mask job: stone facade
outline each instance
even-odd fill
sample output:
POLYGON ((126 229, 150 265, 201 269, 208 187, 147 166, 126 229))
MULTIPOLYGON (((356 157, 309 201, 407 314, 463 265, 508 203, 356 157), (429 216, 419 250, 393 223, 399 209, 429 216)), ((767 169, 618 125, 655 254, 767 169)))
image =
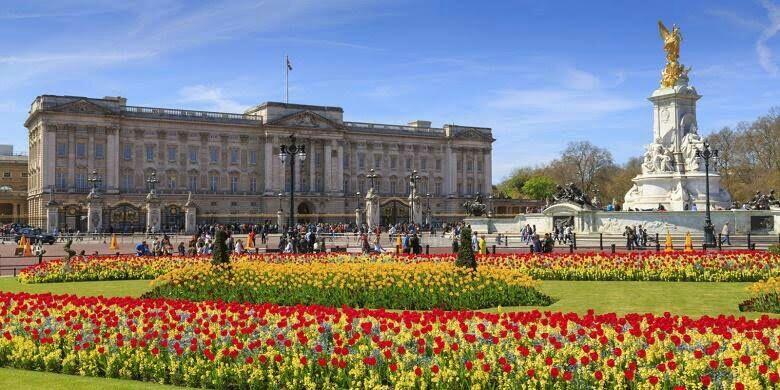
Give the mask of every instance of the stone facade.
MULTIPOLYGON (((90 188, 88 178, 94 169, 102 179, 103 228, 118 231, 137 231, 145 229, 147 180, 154 172, 159 180, 156 191, 160 201, 162 230, 184 229, 184 207, 189 191, 197 208, 197 222, 276 222, 280 202, 278 194, 289 195, 289 166, 282 166, 278 156, 280 147, 292 132, 306 147, 307 159, 296 165, 296 213, 301 221, 346 222, 355 221, 356 193, 366 194, 369 185, 365 176, 372 167, 380 176, 376 183, 382 223, 403 222, 409 215, 409 186, 406 178, 413 169, 424 178, 419 184, 421 194, 431 193, 430 205, 435 222, 462 217, 461 202, 479 192, 490 193, 492 131, 488 128, 452 125, 436 128, 426 121, 415 121, 406 126, 343 121, 343 108, 267 102, 238 114, 130 106, 120 97, 95 98, 43 95, 34 100, 25 126, 29 129, 30 168, 29 202, 31 221, 35 226, 45 226, 47 203, 52 192, 58 206, 60 228, 86 231, 86 196, 90 188)), ((289 206, 286 200, 281 207, 286 215, 289 206)))
POLYGON ((14 155, 13 150, 11 145, 0 145, 0 223, 26 223, 28 214, 27 209, 28 165, 28 156, 20 155, 14 155))

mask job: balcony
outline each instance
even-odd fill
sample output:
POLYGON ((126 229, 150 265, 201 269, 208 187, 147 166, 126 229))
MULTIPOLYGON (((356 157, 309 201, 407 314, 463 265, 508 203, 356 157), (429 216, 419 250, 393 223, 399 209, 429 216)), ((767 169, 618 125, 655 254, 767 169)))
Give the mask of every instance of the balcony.
POLYGON ((256 115, 202 111, 162 108, 131 106, 123 106, 121 110, 123 115, 134 117, 161 119, 186 120, 193 120, 211 122, 245 124, 262 124, 262 116, 256 115))

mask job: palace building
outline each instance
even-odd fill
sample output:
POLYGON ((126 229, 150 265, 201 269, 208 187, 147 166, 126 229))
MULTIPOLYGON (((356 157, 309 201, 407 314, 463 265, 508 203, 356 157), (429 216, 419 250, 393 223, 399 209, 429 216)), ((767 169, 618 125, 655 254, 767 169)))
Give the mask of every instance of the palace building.
POLYGON ((297 220, 309 222, 354 222, 356 208, 368 190, 370 181, 366 177, 372 168, 379 176, 375 184, 382 224, 408 221, 410 216, 410 186, 408 176, 415 169, 422 178, 416 186, 431 221, 452 221, 463 217, 462 203, 480 193, 491 193, 491 153, 493 140, 491 128, 454 125, 431 127, 431 122, 419 120, 405 125, 394 125, 345 121, 343 108, 269 102, 251 108, 242 114, 131 106, 121 97, 90 98, 86 97, 43 95, 33 101, 25 125, 29 131, 29 183, 28 194, 29 222, 36 226, 46 226, 47 210, 56 207, 59 228, 86 231, 86 195, 91 190, 91 174, 96 171, 102 196, 102 228, 120 232, 145 230, 145 203, 153 173, 159 181, 155 188, 161 202, 161 225, 164 230, 180 230, 184 224, 183 208, 190 193, 197 208, 197 223, 225 222, 254 223, 269 220, 275 224, 280 206, 286 217, 289 206, 290 174, 288 165, 283 165, 277 155, 292 133, 306 147, 307 159, 296 163, 295 206, 297 220))
POLYGON ((0 145, 0 224, 13 223, 21 223, 23 224, 27 222, 27 195, 28 173, 28 156, 20 154, 14 154, 12 145, 0 145))

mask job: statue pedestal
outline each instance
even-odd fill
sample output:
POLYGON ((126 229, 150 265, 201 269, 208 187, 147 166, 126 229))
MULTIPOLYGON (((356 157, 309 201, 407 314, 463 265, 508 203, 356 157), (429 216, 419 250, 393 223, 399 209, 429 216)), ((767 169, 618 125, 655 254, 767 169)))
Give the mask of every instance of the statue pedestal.
POLYGON ((284 228, 284 215, 282 210, 281 209, 277 211, 277 224, 279 231, 282 231, 284 228))
MULTIPOLYGON (((674 173, 640 175, 633 179, 635 185, 625 196, 624 210, 632 209, 637 210, 652 210, 657 209, 659 204, 663 205, 668 211, 678 211, 691 210, 694 203, 699 211, 703 211, 706 207, 706 178, 704 173, 696 172, 688 174, 674 173)), ((731 204, 730 196, 720 185, 720 176, 711 173, 709 178, 710 194, 710 203, 712 208, 729 208, 731 204)))
POLYGON ((369 193, 366 197, 366 223, 370 229, 380 224, 379 201, 378 197, 372 192, 374 191, 369 191, 369 193))
POLYGON ((58 216, 59 218, 59 212, 58 205, 55 201, 50 201, 46 206, 46 216, 47 214, 46 229, 47 233, 52 234, 56 231, 59 225, 58 216))
POLYGON ((147 195, 146 202, 146 209, 147 213, 146 220, 146 227, 148 233, 156 233, 161 231, 161 214, 160 201, 155 192, 151 192, 147 195))
POLYGON ((185 234, 194 234, 197 230, 197 207, 192 200, 192 194, 189 192, 187 201, 184 206, 185 216, 185 234))
POLYGON ((103 202, 99 195, 94 191, 94 190, 88 195, 87 204, 88 202, 87 211, 87 233, 98 233, 102 232, 102 208, 103 202))

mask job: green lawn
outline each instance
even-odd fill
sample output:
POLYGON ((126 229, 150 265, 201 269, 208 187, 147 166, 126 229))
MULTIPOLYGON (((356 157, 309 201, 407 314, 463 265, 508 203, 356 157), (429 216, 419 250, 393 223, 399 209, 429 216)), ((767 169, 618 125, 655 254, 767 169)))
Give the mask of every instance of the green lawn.
MULTIPOLYGON (((536 308, 543 311, 558 311, 583 313, 589 309, 599 312, 614 312, 621 314, 636 312, 642 313, 649 312, 660 314, 666 311, 693 316, 726 314, 758 317, 759 313, 739 313, 737 305, 747 297, 746 287, 751 283, 642 282, 593 282, 571 281, 543 281, 540 290, 558 300, 554 305, 536 308)), ((160 385, 130 381, 83 377, 0 368, 0 389, 126 389, 165 388, 160 385)), ((41 293, 46 292, 65 294, 116 296, 139 296, 149 288, 149 281, 124 281, 22 284, 11 278, 0 278, 0 291, 41 293)), ((503 310, 529 310, 529 307, 511 307, 503 310)))
POLYGON ((6 368, 0 368, 0 389, 38 389, 55 390, 59 389, 66 390, 122 389, 130 389, 134 390, 147 389, 174 389, 178 387, 128 380, 85 377, 42 372, 21 370, 6 368))

